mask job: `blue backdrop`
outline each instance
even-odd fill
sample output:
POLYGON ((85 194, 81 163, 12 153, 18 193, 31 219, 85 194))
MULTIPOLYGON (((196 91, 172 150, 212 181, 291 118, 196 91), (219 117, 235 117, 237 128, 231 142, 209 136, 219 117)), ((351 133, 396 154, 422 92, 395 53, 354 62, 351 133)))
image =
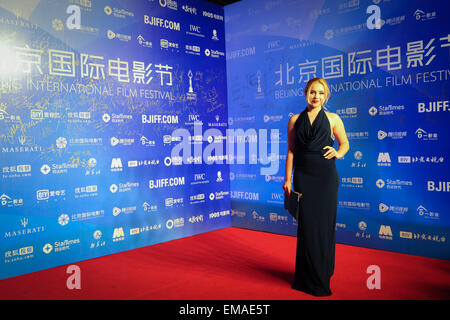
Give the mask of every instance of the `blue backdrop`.
POLYGON ((446 128, 450 111, 448 95, 450 31, 446 19, 448 5, 441 1, 296 1, 292 0, 264 1, 245 0, 223 8, 207 2, 163 0, 133 1, 95 1, 85 0, 47 1, 30 0, 0 5, 0 166, 2 171, 0 182, 0 279, 231 226, 295 235, 298 226, 284 210, 282 188, 287 147, 286 126, 290 116, 306 108, 303 89, 309 77, 325 77, 330 84, 331 98, 326 108, 342 117, 350 140, 350 153, 337 162, 340 178, 337 229, 337 242, 446 259, 450 259, 448 232, 450 221, 445 204, 450 190, 446 128))
POLYGON ((230 226, 228 166, 224 163, 221 149, 227 123, 224 26, 223 7, 203 1, 150 0, 146 1, 31 0, 0 4, 0 145, 1 149, 0 226, 0 279, 230 226))
POLYGON ((450 70, 449 65, 450 31, 448 21, 449 4, 444 1, 394 1, 386 0, 298 1, 292 0, 266 1, 246 0, 225 7, 229 117, 230 131, 241 127, 240 138, 247 144, 245 152, 234 158, 230 166, 232 221, 234 226, 296 236, 297 225, 283 208, 284 167, 287 150, 287 124, 291 115, 301 112, 306 106, 303 90, 307 81, 313 77, 324 77, 330 85, 331 96, 326 109, 338 114, 344 121, 351 148, 345 158, 337 161, 340 183, 337 223, 337 242, 444 259, 450 259, 449 234, 450 219, 447 205, 450 189, 448 136, 446 132, 450 118, 449 93, 450 70), (272 170, 262 172, 270 166, 260 154, 267 149, 272 170), (273 148, 256 146, 261 140, 271 142, 273 148), (266 131, 268 138, 260 135, 261 129, 266 131))

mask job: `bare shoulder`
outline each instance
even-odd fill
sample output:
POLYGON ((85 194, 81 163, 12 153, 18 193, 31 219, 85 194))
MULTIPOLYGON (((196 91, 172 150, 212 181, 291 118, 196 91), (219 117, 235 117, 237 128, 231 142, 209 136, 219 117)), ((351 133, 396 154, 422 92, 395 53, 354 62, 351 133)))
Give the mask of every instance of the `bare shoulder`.
POLYGON ((336 113, 332 113, 332 112, 325 111, 325 115, 326 114, 328 119, 329 119, 331 125, 333 128, 336 122, 337 122, 338 116, 336 113))
POLYGON ((297 120, 300 114, 300 113, 296 114, 295 114, 290 117, 289 121, 289 125, 293 125, 297 120))
POLYGON ((329 118, 331 119, 329 120, 334 120, 339 118, 339 116, 335 113, 329 112, 327 111, 325 112, 328 117, 329 118))

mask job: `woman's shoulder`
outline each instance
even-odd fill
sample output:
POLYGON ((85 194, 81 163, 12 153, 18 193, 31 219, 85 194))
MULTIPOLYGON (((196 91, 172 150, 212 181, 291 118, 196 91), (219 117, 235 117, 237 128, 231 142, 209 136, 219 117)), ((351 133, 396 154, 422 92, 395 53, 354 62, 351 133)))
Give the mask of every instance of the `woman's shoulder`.
POLYGON ((332 112, 326 111, 325 110, 326 115, 331 118, 337 118, 338 116, 337 114, 332 112))
POLYGON ((290 116, 288 123, 288 127, 292 127, 292 129, 295 125, 299 116, 300 116, 300 113, 296 114, 292 114, 294 115, 290 116))
POLYGON ((327 112, 325 112, 327 116, 330 120, 334 122, 334 121, 338 121, 340 118, 338 114, 336 113, 325 111, 327 112))
POLYGON ((297 120, 301 113, 297 113, 299 114, 293 114, 291 117, 290 115, 289 122, 295 122, 297 120))

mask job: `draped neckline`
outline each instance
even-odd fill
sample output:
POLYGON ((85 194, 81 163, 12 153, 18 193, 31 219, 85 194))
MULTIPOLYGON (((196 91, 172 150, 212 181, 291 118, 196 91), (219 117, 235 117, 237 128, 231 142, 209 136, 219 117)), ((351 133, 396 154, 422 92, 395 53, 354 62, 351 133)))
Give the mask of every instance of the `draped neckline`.
POLYGON ((334 142, 331 135, 331 125, 327 116, 323 108, 318 112, 313 122, 309 119, 308 112, 308 107, 306 107, 300 114, 295 124, 296 136, 296 152, 308 151, 323 152, 323 146, 332 146, 334 142))
POLYGON ((312 122, 311 121, 311 120, 308 113, 308 107, 306 107, 306 115, 308 119, 308 122, 311 128, 315 125, 317 121, 315 120, 318 120, 319 115, 323 112, 323 106, 320 111, 317 112, 317 114, 312 122))

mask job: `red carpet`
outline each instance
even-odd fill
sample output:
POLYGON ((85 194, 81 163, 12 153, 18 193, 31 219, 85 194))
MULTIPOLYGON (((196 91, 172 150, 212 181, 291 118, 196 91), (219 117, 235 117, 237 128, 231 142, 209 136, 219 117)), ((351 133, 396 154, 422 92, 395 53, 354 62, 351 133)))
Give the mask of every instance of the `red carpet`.
POLYGON ((295 263, 296 238, 292 237, 236 228, 228 228, 215 231, 77 263, 81 270, 81 290, 68 290, 65 283, 69 276, 66 272, 67 265, 0 281, 0 300, 19 299, 90 299, 219 300, 275 300, 330 299, 368 300, 415 299, 450 299, 450 261, 427 258, 338 244, 336 248, 336 266, 331 285, 333 296, 324 298, 317 298, 292 289, 291 285, 295 263), (366 285, 367 278, 371 275, 365 272, 370 265, 378 265, 381 271, 381 289, 369 290, 366 285))

